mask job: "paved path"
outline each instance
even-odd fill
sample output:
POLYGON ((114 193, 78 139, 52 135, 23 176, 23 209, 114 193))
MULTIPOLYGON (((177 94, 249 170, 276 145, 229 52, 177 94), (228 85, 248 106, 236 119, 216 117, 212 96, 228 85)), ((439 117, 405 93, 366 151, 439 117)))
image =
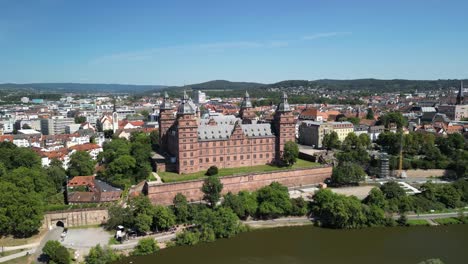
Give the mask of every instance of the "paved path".
MULTIPOLYGON (((123 244, 111 245, 110 247, 117 250, 121 250, 134 248, 138 243, 139 240, 145 238, 149 238, 147 237, 140 237, 140 238, 133 240, 124 242, 123 244)), ((175 238, 176 236, 175 232, 174 234, 166 234, 158 236, 153 237, 156 241, 157 242, 164 242, 169 241, 175 238)))
POLYGON ((34 263, 40 263, 39 260, 38 260, 42 253, 42 249, 48 241, 52 240, 56 240, 58 241, 60 240, 60 236, 63 231, 63 227, 55 227, 51 230, 49 230, 40 242, 39 246, 36 249, 33 255, 34 263))
POLYGON ((156 172, 152 172, 152 174, 155 178, 157 180, 151 182, 157 182, 155 183, 161 184, 163 183, 161 178, 156 172))
POLYGON ((280 218, 268 220, 261 220, 243 221, 243 223, 251 227, 261 227, 276 226, 280 225, 282 226, 304 224, 310 224, 313 220, 307 217, 296 217, 292 218, 287 217, 289 218, 280 218))
POLYGON ((24 244, 25 245, 13 246, 9 246, 1 247, 1 251, 3 252, 15 250, 22 249, 26 249, 38 247, 37 246, 41 243, 37 242, 36 243, 24 244))
POLYGON ((3 257, 0 258, 0 263, 15 259, 27 255, 33 254, 36 250, 34 247, 33 249, 31 249, 24 251, 13 254, 3 257))

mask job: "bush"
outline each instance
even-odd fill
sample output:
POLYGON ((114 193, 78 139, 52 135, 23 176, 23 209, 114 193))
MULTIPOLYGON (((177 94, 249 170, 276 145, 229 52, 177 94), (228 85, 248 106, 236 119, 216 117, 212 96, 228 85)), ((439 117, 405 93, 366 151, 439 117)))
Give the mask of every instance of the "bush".
POLYGON ((217 175, 218 173, 218 167, 216 166, 210 166, 205 175, 210 176, 217 175))
POLYGON ((181 233, 177 234, 176 239, 176 245, 193 245, 197 244, 200 240, 200 233, 197 231, 190 231, 186 230, 181 233))
POLYGON ((57 241, 53 240, 49 240, 45 245, 43 249, 43 253, 47 258, 49 263, 66 264, 70 263, 71 259, 68 250, 57 241))
POLYGON ((159 250, 159 248, 153 238, 145 238, 140 240, 139 240, 138 244, 132 252, 131 255, 137 256, 146 255, 152 254, 159 250))

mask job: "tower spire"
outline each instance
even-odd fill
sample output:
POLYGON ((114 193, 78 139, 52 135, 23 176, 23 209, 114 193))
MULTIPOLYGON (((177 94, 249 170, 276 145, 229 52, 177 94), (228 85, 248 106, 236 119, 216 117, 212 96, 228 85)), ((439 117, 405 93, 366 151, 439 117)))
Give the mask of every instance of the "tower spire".
POLYGON ((456 104, 458 105, 463 104, 464 98, 463 90, 464 90, 463 84, 463 80, 461 80, 461 82, 457 96, 456 100, 456 104))

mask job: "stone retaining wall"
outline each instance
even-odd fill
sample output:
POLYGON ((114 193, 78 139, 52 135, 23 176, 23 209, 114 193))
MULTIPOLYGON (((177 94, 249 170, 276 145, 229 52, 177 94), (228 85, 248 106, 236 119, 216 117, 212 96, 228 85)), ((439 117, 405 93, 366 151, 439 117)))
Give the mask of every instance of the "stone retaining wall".
MULTIPOLYGON (((257 173, 235 176, 222 177, 221 181, 224 185, 222 193, 224 194, 228 192, 237 193, 242 190, 254 191, 273 182, 278 182, 289 187, 298 187, 306 185, 316 184, 324 181, 326 178, 331 177, 332 169, 331 165, 317 168, 305 168, 299 169, 257 173)), ((145 185, 144 191, 149 197, 153 204, 168 205, 172 204, 174 196, 178 193, 182 193, 191 202, 201 201, 203 194, 201 188, 203 184, 203 180, 188 181, 155 185, 150 182, 145 185)))
POLYGON ((52 212, 49 212, 44 215, 43 227, 48 228, 53 227, 57 225, 61 225, 60 222, 66 227, 81 226, 92 225, 96 225, 104 223, 108 220, 108 209, 94 209, 84 209, 68 210, 52 212))

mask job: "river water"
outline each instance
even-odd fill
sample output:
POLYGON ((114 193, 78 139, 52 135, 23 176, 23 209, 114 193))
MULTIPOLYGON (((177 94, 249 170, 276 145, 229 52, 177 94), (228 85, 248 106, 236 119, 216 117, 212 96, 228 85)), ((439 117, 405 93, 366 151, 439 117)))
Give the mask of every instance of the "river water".
POLYGON ((265 264, 340 263, 353 263, 368 264, 384 263, 401 264, 408 263, 415 264, 430 258, 439 258, 447 264, 468 263, 468 225, 452 225, 448 226, 425 227, 421 226, 411 227, 374 228, 356 230, 337 230, 325 229, 311 226, 289 227, 259 230, 244 233, 230 239, 224 239, 211 243, 205 243, 194 246, 175 247, 162 250, 153 255, 126 258, 117 263, 149 264, 154 263, 187 264, 201 263, 208 264, 235 264, 239 263, 252 264, 265 264))

